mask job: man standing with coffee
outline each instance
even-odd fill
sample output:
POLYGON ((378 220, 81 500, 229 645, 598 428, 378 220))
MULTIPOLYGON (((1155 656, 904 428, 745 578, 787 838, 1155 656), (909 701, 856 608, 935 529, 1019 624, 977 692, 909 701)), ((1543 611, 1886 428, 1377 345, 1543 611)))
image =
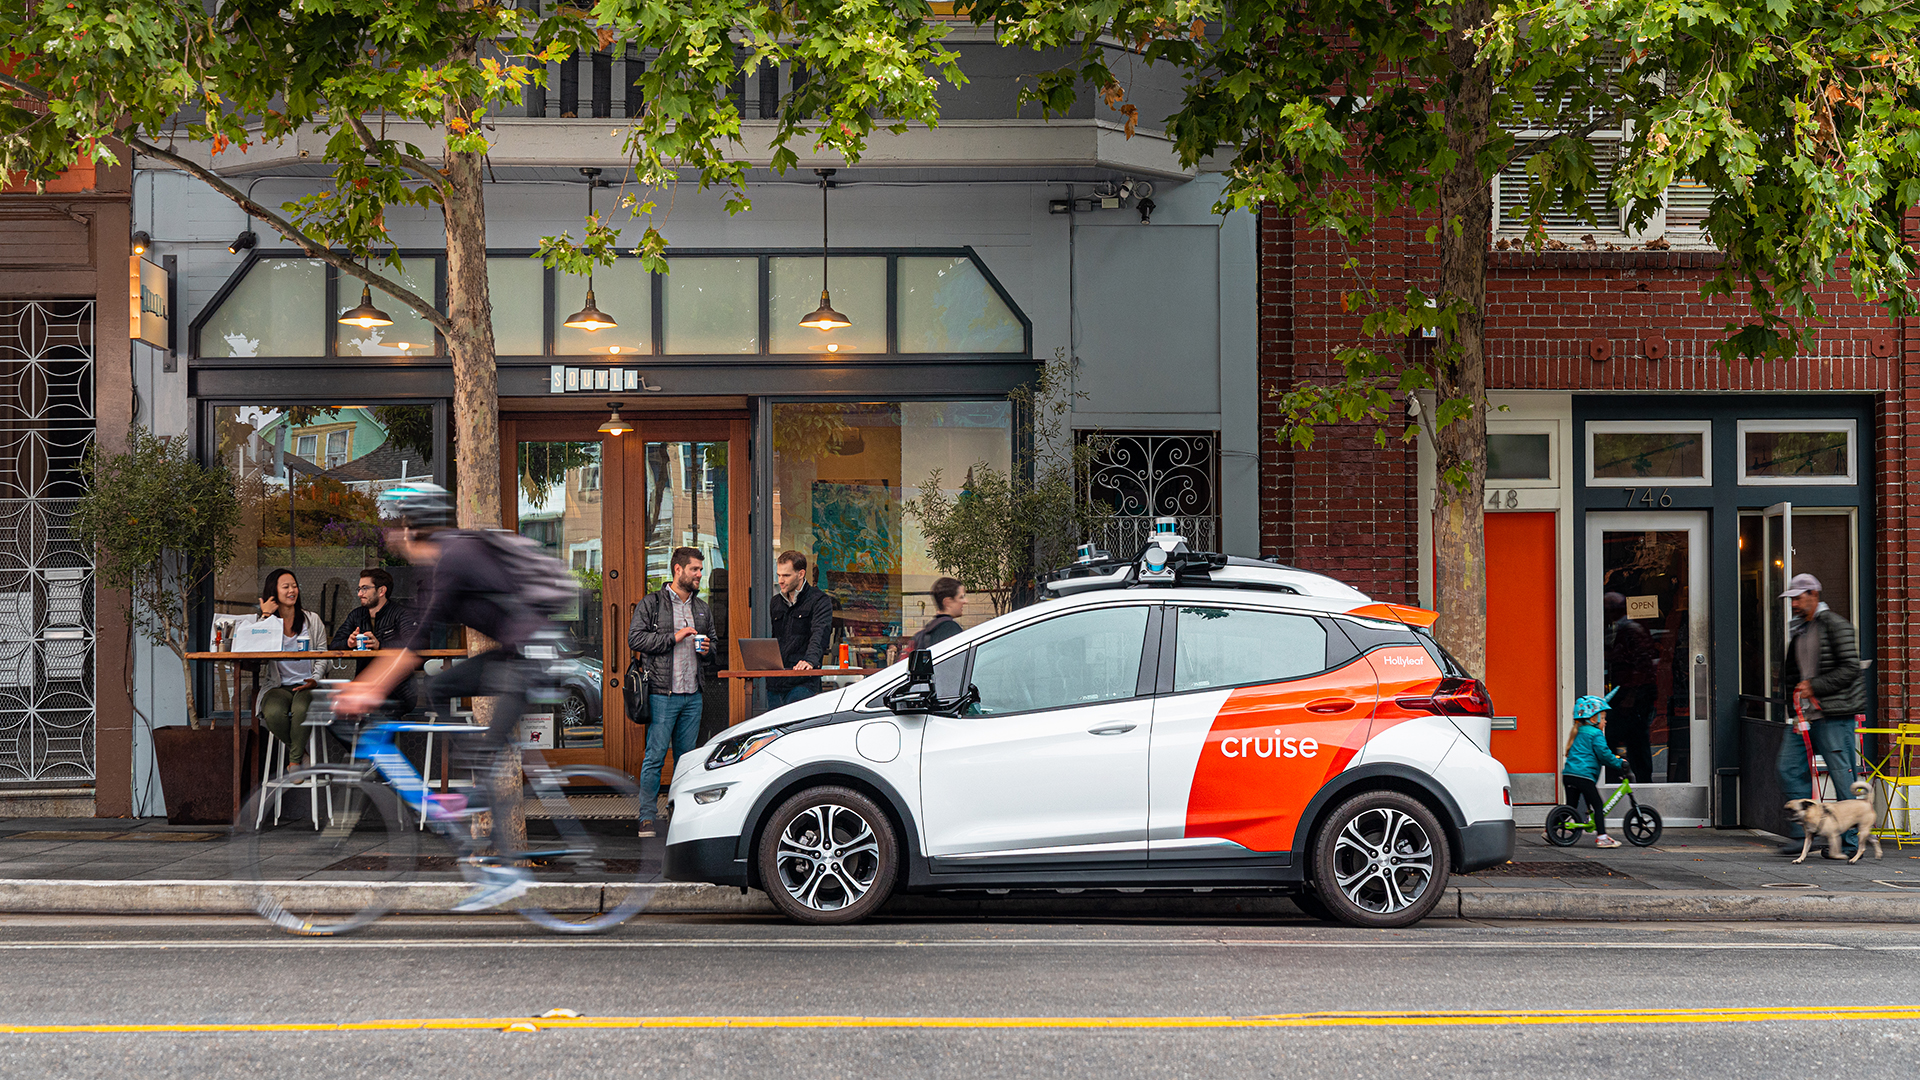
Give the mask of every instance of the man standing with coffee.
POLYGON ((703 555, 693 547, 676 547, 670 558, 671 583, 645 597, 634 609, 628 637, 630 649, 641 655, 649 689, 651 714, 640 782, 641 802, 639 836, 653 836, 664 760, 670 746, 677 761, 695 747, 703 709, 706 665, 713 655, 715 636, 711 610, 697 595, 704 567, 703 555))

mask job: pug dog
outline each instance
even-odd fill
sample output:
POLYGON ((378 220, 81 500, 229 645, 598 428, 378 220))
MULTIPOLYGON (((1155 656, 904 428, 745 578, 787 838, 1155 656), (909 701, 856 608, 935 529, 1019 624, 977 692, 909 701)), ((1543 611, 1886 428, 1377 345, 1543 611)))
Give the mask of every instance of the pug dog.
POLYGON ((1789 814, 1804 827, 1805 837, 1802 852, 1792 863, 1799 864, 1807 858, 1816 832, 1825 837, 1828 845, 1825 857, 1836 860, 1845 859, 1841 847, 1841 838, 1850 829, 1858 827, 1860 844, 1850 862, 1857 862, 1865 852, 1865 845, 1869 840, 1873 844, 1876 859, 1882 858, 1881 843, 1871 832, 1876 816, 1870 786, 1864 782, 1855 782, 1852 786, 1855 799, 1820 802, 1810 799, 1789 800, 1785 805, 1789 814))

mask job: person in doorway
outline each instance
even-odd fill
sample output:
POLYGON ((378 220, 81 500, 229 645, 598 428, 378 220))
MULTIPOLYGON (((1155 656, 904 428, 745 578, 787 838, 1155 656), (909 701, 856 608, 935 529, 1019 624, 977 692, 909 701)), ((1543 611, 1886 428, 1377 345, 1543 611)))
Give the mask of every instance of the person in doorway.
MULTIPOLYGON (((1794 617, 1783 667, 1783 683, 1793 718, 1807 721, 1811 750, 1822 757, 1838 797, 1847 797, 1857 777, 1855 719, 1865 709, 1867 683, 1859 663, 1854 626, 1821 601, 1821 582, 1811 574, 1796 574, 1781 597, 1789 599, 1794 617)), ((1818 798, 1808 760, 1808 742, 1803 739, 1797 727, 1783 738, 1777 764, 1784 798, 1818 798)), ((1798 821, 1788 825, 1792 841, 1779 849, 1782 854, 1801 855, 1805 836, 1798 821)), ((1847 857, 1858 851, 1858 829, 1850 829, 1842 840, 1847 857)))
POLYGON ((1566 793, 1566 803, 1578 812, 1583 802, 1591 811, 1596 847, 1614 848, 1622 845, 1606 831, 1604 815, 1605 800, 1601 796, 1596 780, 1603 765, 1626 770, 1632 775, 1630 766, 1607 746, 1605 732, 1609 700, 1602 697, 1587 695, 1579 698, 1574 705, 1574 728, 1567 745, 1562 772, 1562 783, 1566 793))
POLYGON ((1605 621, 1604 651, 1607 685, 1616 688, 1611 711, 1617 715, 1614 720, 1615 735, 1636 778, 1649 783, 1654 778, 1650 732, 1657 696, 1658 650, 1650 634, 1640 623, 1627 617, 1627 599, 1618 592, 1607 592, 1603 598, 1605 621))
POLYGON ((964 612, 967 593, 963 585, 954 577, 940 577, 930 587, 937 614, 911 639, 908 653, 925 649, 963 631, 958 619, 964 612))
POLYGON ((671 581, 636 604, 627 637, 630 648, 641 655, 649 690, 651 712, 640 784, 640 837, 655 835, 662 770, 670 747, 677 762, 695 747, 703 709, 703 685, 716 638, 711 609, 697 595, 704 566, 703 555, 693 547, 675 548, 670 559, 671 581))
MULTIPOLYGON (((296 769, 303 764, 309 744, 305 723, 314 688, 329 668, 326 659, 286 660, 273 662, 270 683, 255 704, 262 724, 287 747, 287 769, 296 769)), ((280 567, 267 575, 260 594, 260 614, 249 621, 256 623, 278 620, 281 625, 281 651, 318 650, 327 639, 326 628, 317 614, 300 609, 300 587, 292 571, 280 567), (299 643, 303 635, 307 641, 304 647, 299 643)))
MULTIPOLYGON (((833 607, 830 597, 806 581, 807 560, 804 554, 788 549, 778 556, 776 568, 777 592, 770 604, 772 632, 779 645, 783 666, 795 671, 813 671, 821 668, 832 629, 833 607)), ((821 684, 818 675, 809 677, 768 678, 766 688, 770 707, 776 708, 818 694, 821 684)))

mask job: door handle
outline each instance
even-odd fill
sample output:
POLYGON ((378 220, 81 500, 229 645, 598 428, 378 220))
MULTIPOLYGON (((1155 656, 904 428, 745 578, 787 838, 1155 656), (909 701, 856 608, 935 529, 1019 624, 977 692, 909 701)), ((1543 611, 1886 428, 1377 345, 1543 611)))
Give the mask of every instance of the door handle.
POLYGON ((1135 729, 1138 725, 1130 724, 1118 724, 1089 729, 1089 733, 1098 736, 1103 736, 1124 734, 1135 729))
POLYGON ((1318 714, 1335 714, 1348 711, 1355 707, 1356 703, 1353 699, 1339 698, 1322 698, 1309 703, 1304 707, 1307 711, 1318 714))

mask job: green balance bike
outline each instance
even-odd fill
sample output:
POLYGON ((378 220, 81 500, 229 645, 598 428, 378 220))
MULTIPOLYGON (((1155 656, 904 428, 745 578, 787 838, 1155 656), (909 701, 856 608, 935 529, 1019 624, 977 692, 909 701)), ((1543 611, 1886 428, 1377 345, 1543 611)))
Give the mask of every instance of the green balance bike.
MULTIPOLYGON (((1602 819, 1624 797, 1630 805, 1623 818, 1622 831, 1626 840, 1635 846, 1648 847, 1656 844, 1662 835, 1663 824, 1657 809, 1639 804, 1632 794, 1631 774, 1626 774, 1602 808, 1602 819)), ((1555 846, 1566 847, 1574 845, 1583 833, 1596 832, 1594 820, 1582 818, 1573 807, 1563 804, 1553 808, 1546 817, 1545 836, 1555 846)))

